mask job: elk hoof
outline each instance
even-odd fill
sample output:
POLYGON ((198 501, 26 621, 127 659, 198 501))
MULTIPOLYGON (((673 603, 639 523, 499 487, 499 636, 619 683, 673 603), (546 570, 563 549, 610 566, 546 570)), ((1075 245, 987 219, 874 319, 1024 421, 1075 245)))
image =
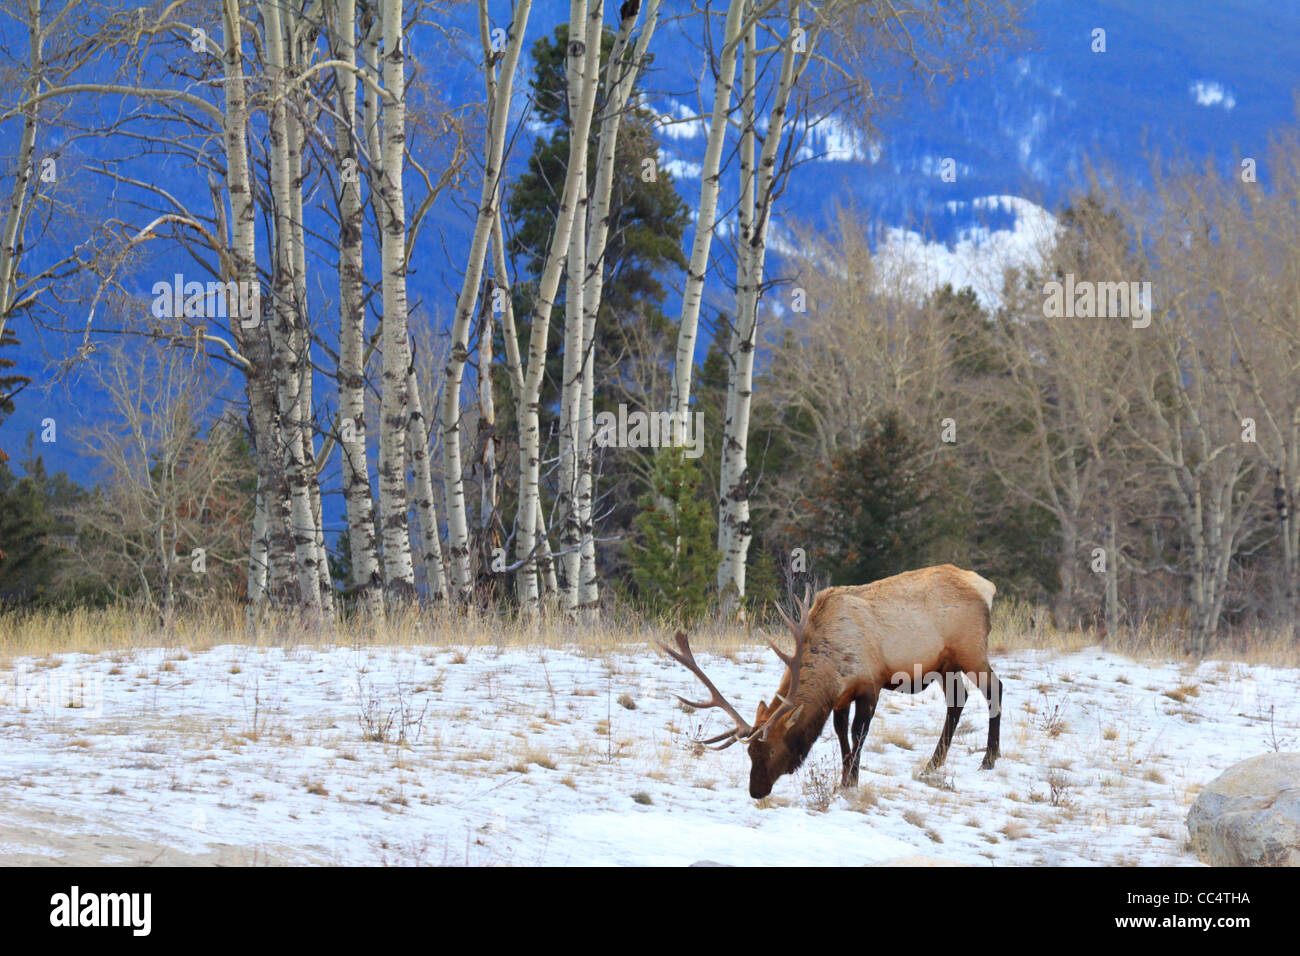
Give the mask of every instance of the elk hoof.
POLYGON ((980 766, 980 769, 987 770, 994 769, 995 765, 996 757, 990 754, 986 754, 980 766))

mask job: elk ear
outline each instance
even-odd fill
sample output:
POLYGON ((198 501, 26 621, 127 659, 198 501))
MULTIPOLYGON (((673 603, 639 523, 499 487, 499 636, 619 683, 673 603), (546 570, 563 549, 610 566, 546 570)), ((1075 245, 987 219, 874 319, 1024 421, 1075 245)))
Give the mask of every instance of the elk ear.
POLYGON ((756 727, 763 722, 767 714, 768 709, 764 702, 760 701, 758 705, 755 720, 755 725, 756 727))

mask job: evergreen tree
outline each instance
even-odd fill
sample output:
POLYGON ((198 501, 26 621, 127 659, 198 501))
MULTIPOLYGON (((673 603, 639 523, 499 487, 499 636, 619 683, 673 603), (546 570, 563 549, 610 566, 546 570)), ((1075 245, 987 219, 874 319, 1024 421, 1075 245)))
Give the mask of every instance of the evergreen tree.
POLYGON ((928 304, 950 330, 950 345, 956 370, 963 376, 970 378, 994 375, 1001 371, 1000 359, 994 337, 995 325, 980 303, 974 289, 967 285, 959 291, 954 289, 950 282, 932 293, 928 304))
MULTIPOLYGON (((677 192, 672 175, 656 168, 653 179, 645 178, 644 159, 657 159, 658 148, 653 129, 654 113, 636 106, 623 117, 615 157, 615 174, 610 206, 611 226, 604 264, 606 275, 601 311, 608 316, 627 318, 648 309, 644 318, 667 320, 659 309, 667 293, 658 276, 666 267, 685 268, 681 241, 689 221, 689 210, 677 192)), ((536 139, 526 170, 514 183, 506 207, 515 227, 509 250, 523 259, 524 272, 534 278, 540 273, 554 223, 568 154, 569 130, 564 72, 568 33, 566 23, 555 28, 553 38, 540 37, 533 46, 535 73, 531 86, 538 121, 552 128, 550 137, 536 139)), ((594 179, 598 126, 593 125, 589 158, 594 179)), ((606 31, 602 43, 602 58, 608 59, 614 36, 606 31)), ((598 99, 604 101, 603 73, 598 99)))
MULTIPOLYGON (((662 355, 674 340, 673 324, 662 308, 668 292, 659 277, 667 269, 679 270, 687 266, 681 247, 690 216, 669 172, 657 168, 649 181, 644 174, 644 160, 658 158, 653 112, 633 106, 622 119, 616 152, 609 212, 609 237, 602 265, 605 277, 596 330, 595 380, 601 384, 595 399, 597 411, 642 397, 626 394, 622 367, 650 342, 662 355)), ((539 37, 532 49, 535 72, 531 88, 538 120, 552 128, 549 137, 536 139, 526 170, 514 181, 505 208, 514 227, 508 250, 528 279, 515 284, 516 315, 531 314, 531 297, 545 259, 556 216, 569 153, 569 129, 564 74, 568 24, 560 24, 552 37, 539 37)), ((556 405, 561 372, 566 314, 562 287, 552 315, 547 355, 548 369, 543 394, 543 424, 556 405)), ((594 178, 598 124, 593 124, 589 152, 590 175, 594 178)), ((607 59, 613 44, 613 33, 604 33, 601 58, 607 59)), ((526 352, 527 324, 520 322, 521 350, 526 352)), ((597 106, 604 101, 603 71, 597 106)), ((509 406, 503 392, 501 406, 509 406)), ((630 102, 639 100, 635 90, 630 102)))
POLYGON ((24 473, 20 476, 10 469, 7 456, 0 456, 0 601, 20 603, 45 603, 74 596, 81 589, 61 587, 60 571, 67 562, 68 547, 75 546, 76 525, 63 517, 74 504, 84 498, 86 492, 62 472, 49 476, 41 456, 34 453, 34 435, 28 434, 25 455, 18 465, 24 473))
POLYGON ((636 593, 643 605, 658 610, 672 609, 682 620, 690 620, 703 614, 709 605, 717 568, 716 525, 713 509, 700 495, 701 476, 697 464, 678 448, 665 448, 656 455, 653 472, 653 490, 639 498, 641 511, 634 520, 635 535, 627 547, 636 593))
POLYGON ((857 447, 841 451, 828 466, 823 466, 806 507, 816 560, 830 571, 832 585, 863 584, 947 558, 931 553, 933 545, 945 535, 957 511, 949 491, 954 484, 946 473, 950 460, 941 458, 926 464, 924 444, 905 433, 898 415, 891 413, 881 417, 857 447))
MULTIPOLYGON (((30 377, 9 372, 16 364, 15 360, 0 355, 0 422, 13 413, 14 409, 13 397, 31 382, 30 377)), ((6 328, 0 336, 0 347, 20 345, 12 328, 6 328)), ((0 463, 8 459, 0 448, 0 463)))

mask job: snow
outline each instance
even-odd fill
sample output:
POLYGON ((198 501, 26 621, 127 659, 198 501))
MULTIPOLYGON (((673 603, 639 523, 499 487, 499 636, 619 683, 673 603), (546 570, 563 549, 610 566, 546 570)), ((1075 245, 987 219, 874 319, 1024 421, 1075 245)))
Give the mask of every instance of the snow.
POLYGON ((1198 105, 1208 108, 1218 106, 1230 112, 1236 106, 1236 99, 1234 94, 1217 81, 1203 80, 1198 80, 1189 85, 1189 91, 1198 105))
MULTIPOLYGON (((1300 737, 1300 671, 1234 663, 1136 662, 1095 648, 1070 654, 1024 650, 993 657, 1006 692, 1001 759, 993 772, 978 770, 988 718, 978 695, 970 701, 942 776, 917 778, 943 723, 941 692, 884 695, 863 756, 860 789, 836 792, 839 752, 829 723, 807 764, 760 803, 747 797, 748 759, 741 747, 699 754, 690 741, 721 728, 716 712, 688 714, 669 693, 698 694, 690 673, 646 648, 255 647, 228 645, 197 653, 161 649, 11 659, 0 684, 0 863, 22 854, 55 862, 148 862, 154 848, 199 855, 236 849, 248 859, 293 863, 683 865, 704 860, 733 864, 863 865, 919 855, 972 864, 1195 864, 1184 850, 1186 812, 1197 790, 1235 762, 1300 737), (366 728, 388 721, 387 740, 367 739, 366 728)), ((780 664, 757 647, 697 657, 726 695, 747 711, 777 686, 780 664)))
MULTIPOLYGON (((1057 221, 1051 213, 1029 200, 1011 195, 978 197, 970 204, 976 212, 1001 210, 1015 215, 1015 225, 1009 229, 993 229, 980 225, 963 230, 954 243, 931 241, 918 231, 895 227, 888 228, 875 253, 876 266, 883 288, 911 287, 918 298, 950 282, 955 290, 970 285, 985 308, 994 310, 1001 305, 1005 271, 1010 268, 1031 269, 1041 268, 1045 250, 1051 249, 1057 230, 1057 221)), ((965 205, 951 202, 946 206, 951 213, 965 205)))
POLYGON ((699 179, 702 172, 702 164, 692 162, 678 158, 668 158, 661 162, 662 167, 676 180, 699 179))
POLYGON ((658 130, 661 135, 674 140, 707 138, 709 126, 707 120, 685 104, 673 98, 668 98, 667 108, 661 115, 661 120, 658 130))
POLYGON ((805 129, 807 134, 798 151, 798 159, 828 162, 868 162, 874 165, 882 156, 883 148, 878 141, 869 139, 849 124, 832 115, 819 115, 808 119, 805 129))

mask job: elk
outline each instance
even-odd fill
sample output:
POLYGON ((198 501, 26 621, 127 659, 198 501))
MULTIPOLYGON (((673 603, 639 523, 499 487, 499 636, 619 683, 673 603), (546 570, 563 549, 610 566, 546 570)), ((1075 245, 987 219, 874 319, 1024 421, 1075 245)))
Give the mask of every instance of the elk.
POLYGON ((962 674, 972 679, 988 701, 989 714, 988 738, 981 769, 992 769, 998 756, 1002 688, 988 661, 987 644, 995 585, 978 574, 949 564, 910 571, 861 586, 833 587, 819 591, 809 605, 807 590, 794 617, 778 609, 795 640, 792 656, 768 642, 787 669, 771 703, 760 702, 753 723, 745 721, 697 664, 684 632, 675 634, 676 649, 657 641, 666 653, 694 673, 711 695, 707 702, 681 701, 692 709, 720 708, 736 726, 701 743, 719 751, 739 742, 746 742, 751 762, 749 792, 754 799, 768 796, 778 778, 799 769, 831 714, 841 748, 844 786, 857 786, 861 751, 880 693, 888 689, 916 693, 942 679, 948 714, 926 773, 943 765, 966 700, 962 674), (851 746, 848 734, 851 705, 853 709, 851 746))

